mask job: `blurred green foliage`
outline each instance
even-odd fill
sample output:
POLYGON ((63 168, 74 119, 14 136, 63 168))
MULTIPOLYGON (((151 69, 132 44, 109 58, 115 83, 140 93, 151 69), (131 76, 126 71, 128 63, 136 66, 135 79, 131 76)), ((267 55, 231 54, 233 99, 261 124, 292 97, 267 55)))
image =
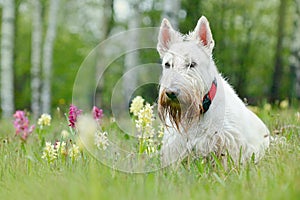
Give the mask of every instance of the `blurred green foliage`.
MULTIPOLYGON (((195 1, 181 0, 181 9, 178 15, 179 25, 179 30, 184 33, 192 31, 201 15, 205 15, 209 20, 215 42, 214 59, 220 71, 234 87, 241 98, 246 98, 252 103, 258 103, 268 99, 274 65, 274 57, 276 45, 278 12, 279 0, 265 1, 245 1, 227 0, 195 1)), ((64 15, 70 14, 60 12, 54 50, 52 78, 52 106, 54 110, 57 106, 65 109, 72 101, 72 90, 77 71, 87 55, 100 41, 87 30, 84 36, 85 27, 79 27, 81 35, 67 26, 64 15)), ((30 66, 31 30, 30 1, 18 2, 18 9, 22 10, 22 4, 26 5, 27 11, 18 11, 16 33, 15 62, 15 103, 17 109, 30 108, 30 66)), ((292 21, 288 20, 285 26, 286 31, 282 51, 284 55, 283 62, 283 79, 280 94, 280 99, 293 98, 291 75, 289 61, 292 27, 292 21)), ((109 109, 110 105, 111 92, 116 82, 121 76, 124 70, 124 57, 120 57, 112 63, 106 72, 103 88, 100 89, 101 107, 109 109)), ((163 8, 163 0, 141 0, 140 4, 149 2, 146 10, 138 6, 141 22, 140 27, 159 27, 163 8)), ((159 54, 153 49, 140 51, 139 63, 159 63, 159 54)), ((135 95, 140 94, 151 101, 155 101, 157 97, 158 86, 154 84, 139 88, 135 95)), ((111 33, 106 37, 127 29, 129 18, 125 21, 117 21, 113 15, 113 20, 109 20, 111 33)), ((289 0, 288 5, 287 19, 291 19, 293 15, 293 2, 289 0)), ((43 1, 45 17, 49 8, 47 1, 43 1)), ((68 6, 67 1, 61 1, 61 7, 68 6)), ((79 9, 73 12, 80 12, 79 9)))

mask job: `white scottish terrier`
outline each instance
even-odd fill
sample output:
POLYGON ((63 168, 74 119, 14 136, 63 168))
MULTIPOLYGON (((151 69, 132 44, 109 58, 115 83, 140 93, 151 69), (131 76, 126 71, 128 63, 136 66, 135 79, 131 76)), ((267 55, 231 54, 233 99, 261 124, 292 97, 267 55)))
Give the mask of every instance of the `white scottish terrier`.
POLYGON ((161 119, 165 125, 165 132, 163 140, 163 145, 161 150, 162 162, 164 166, 183 159, 188 155, 208 157, 212 152, 224 162, 229 153, 235 163, 248 161, 254 154, 256 162, 260 159, 269 145, 269 130, 261 120, 252 112, 248 109, 225 79, 220 75, 212 58, 212 53, 214 46, 214 42, 207 18, 202 16, 199 20, 194 31, 189 34, 184 35, 174 30, 167 19, 163 19, 159 32, 157 49, 161 57, 163 70, 160 82, 160 87, 158 103, 158 111, 161 119))

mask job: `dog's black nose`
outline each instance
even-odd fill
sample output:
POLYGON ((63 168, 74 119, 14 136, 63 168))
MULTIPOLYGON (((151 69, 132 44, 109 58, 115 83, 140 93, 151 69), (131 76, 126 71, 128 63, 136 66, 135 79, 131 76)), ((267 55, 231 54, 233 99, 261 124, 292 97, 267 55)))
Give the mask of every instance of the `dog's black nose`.
POLYGON ((179 93, 179 90, 178 89, 170 88, 171 89, 166 89, 165 94, 166 92, 167 97, 172 100, 174 100, 178 97, 179 93))

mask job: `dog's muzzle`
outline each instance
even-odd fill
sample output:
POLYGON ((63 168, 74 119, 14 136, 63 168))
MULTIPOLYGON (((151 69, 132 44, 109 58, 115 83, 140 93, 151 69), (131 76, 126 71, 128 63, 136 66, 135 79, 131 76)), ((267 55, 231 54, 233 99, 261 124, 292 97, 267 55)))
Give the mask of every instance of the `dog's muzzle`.
POLYGON ((175 88, 169 88, 165 90, 165 93, 169 100, 174 101, 176 101, 177 100, 178 102, 177 97, 178 97, 180 92, 179 89, 175 88))

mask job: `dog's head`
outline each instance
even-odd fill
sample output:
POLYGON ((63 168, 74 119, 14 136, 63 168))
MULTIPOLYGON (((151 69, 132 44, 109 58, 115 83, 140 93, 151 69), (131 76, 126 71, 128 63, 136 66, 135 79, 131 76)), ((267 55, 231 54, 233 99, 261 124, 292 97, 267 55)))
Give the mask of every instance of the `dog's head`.
POLYGON ((160 82, 160 89, 158 103, 158 109, 160 118, 165 122, 167 117, 178 128, 182 121, 189 122, 195 119, 197 119, 202 112, 202 100, 204 96, 208 91, 215 76, 216 70, 212 58, 212 53, 214 46, 214 42, 208 20, 203 16, 199 19, 194 31, 186 35, 184 35, 174 30, 167 19, 163 19, 160 29, 158 40, 157 49, 162 60, 162 74, 160 82))

